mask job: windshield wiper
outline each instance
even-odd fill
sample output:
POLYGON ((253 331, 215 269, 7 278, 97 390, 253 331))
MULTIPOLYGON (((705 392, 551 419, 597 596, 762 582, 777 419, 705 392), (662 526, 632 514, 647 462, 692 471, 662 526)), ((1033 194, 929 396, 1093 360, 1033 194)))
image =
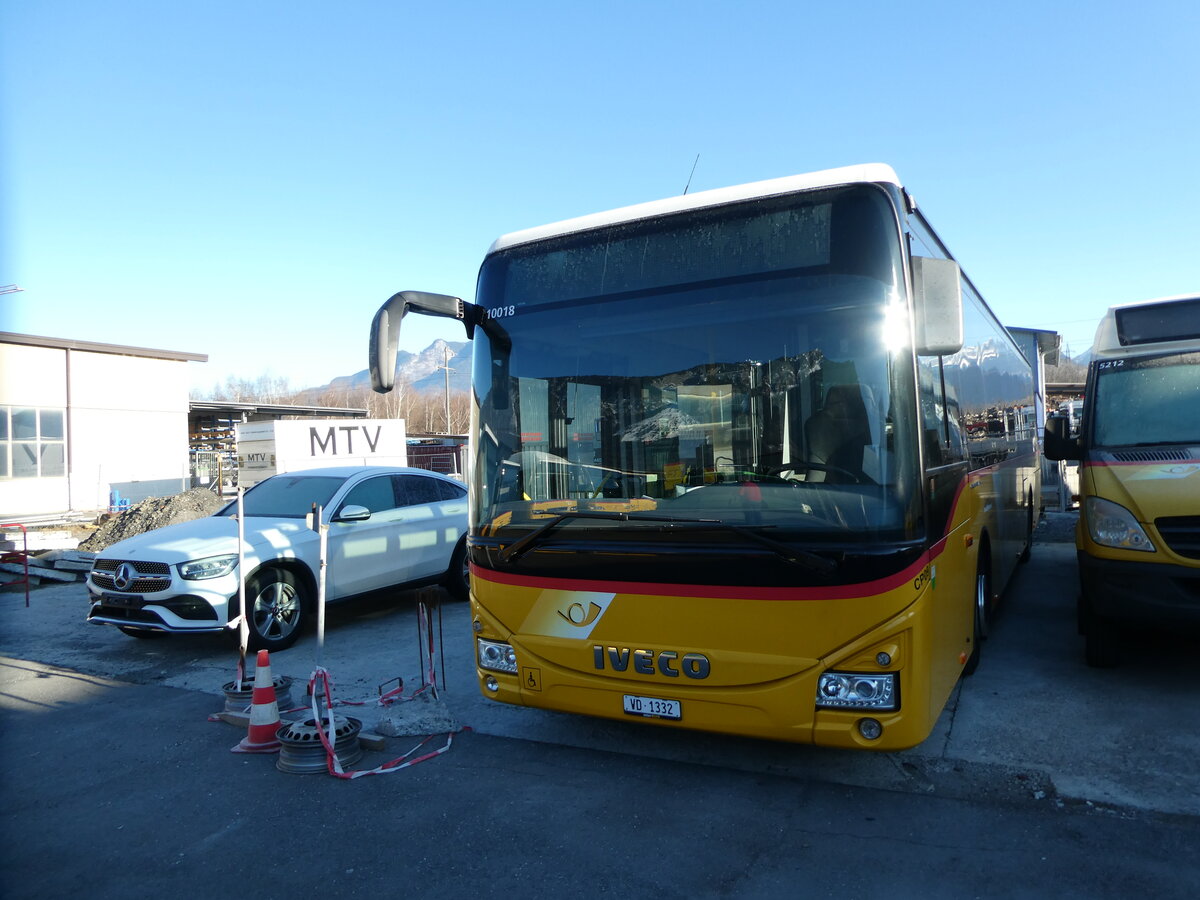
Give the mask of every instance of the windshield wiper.
POLYGON ((729 523, 720 523, 726 528, 773 551, 787 562, 805 567, 822 574, 831 574, 838 568, 836 563, 817 554, 790 546, 761 534, 747 527, 729 523))
POLYGON ((596 511, 574 511, 559 513, 499 552, 499 559, 504 562, 509 562, 521 555, 536 544, 550 531, 568 519, 581 518, 626 521, 685 522, 703 522, 720 523, 720 520, 698 519, 658 515, 632 515, 626 512, 614 511, 596 511))
POLYGON ((833 573, 837 567, 836 563, 814 553, 793 547, 763 535, 745 526, 729 523, 719 519, 693 518, 659 515, 632 515, 626 512, 606 511, 573 511, 559 514, 503 549, 498 554, 501 561, 510 562, 538 544, 552 530, 567 519, 586 518, 625 521, 644 521, 713 526, 730 531, 771 550, 787 562, 827 575, 833 573))

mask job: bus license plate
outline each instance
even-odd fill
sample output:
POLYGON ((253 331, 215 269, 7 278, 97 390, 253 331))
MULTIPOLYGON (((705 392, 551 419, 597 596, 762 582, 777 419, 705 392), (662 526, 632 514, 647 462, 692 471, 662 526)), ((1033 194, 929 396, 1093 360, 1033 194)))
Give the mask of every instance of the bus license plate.
POLYGON ((677 720, 681 718, 681 705, 680 701, 632 695, 624 695, 623 701, 625 713, 639 716, 672 719, 677 720))

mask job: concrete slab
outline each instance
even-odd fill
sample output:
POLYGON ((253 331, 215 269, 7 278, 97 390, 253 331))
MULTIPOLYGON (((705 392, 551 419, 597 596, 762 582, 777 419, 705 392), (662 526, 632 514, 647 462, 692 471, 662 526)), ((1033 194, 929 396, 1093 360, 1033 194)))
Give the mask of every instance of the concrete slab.
POLYGON ((1078 586, 1074 545, 1064 543, 1036 544, 1037 564, 1023 570, 984 648, 983 663, 974 678, 965 683, 955 712, 952 751, 957 759, 1039 768, 1049 773, 1061 794, 1101 802, 1136 805, 1151 797, 1157 809, 1200 815, 1200 779, 1194 778, 1196 732, 1200 703, 1190 674, 1196 658, 1196 642, 1185 636, 1129 633, 1126 664, 1116 669, 1091 669, 1084 664, 1082 638, 1077 634, 1075 604, 1078 586))
MULTIPOLYGON (((31 578, 35 576, 43 580, 61 583, 78 582, 78 573, 60 571, 56 569, 35 564, 35 560, 30 560, 28 567, 28 572, 31 578)), ((19 575, 23 575, 27 569, 22 565, 17 563, 0 563, 0 571, 19 575)))
POLYGON ((44 562, 58 566, 65 561, 86 563, 90 566, 98 554, 93 552, 83 551, 75 549, 53 549, 38 555, 44 562))
POLYGON ((93 563, 89 560, 65 559, 56 559, 51 563, 51 567, 56 571, 64 572, 81 573, 85 574, 91 571, 93 563))
POLYGON ((19 532, 6 532, 0 539, 0 549, 10 549, 21 550, 26 549, 30 552, 59 549, 72 549, 78 546, 79 538, 66 531, 58 532, 48 532, 30 531, 24 539, 19 532))

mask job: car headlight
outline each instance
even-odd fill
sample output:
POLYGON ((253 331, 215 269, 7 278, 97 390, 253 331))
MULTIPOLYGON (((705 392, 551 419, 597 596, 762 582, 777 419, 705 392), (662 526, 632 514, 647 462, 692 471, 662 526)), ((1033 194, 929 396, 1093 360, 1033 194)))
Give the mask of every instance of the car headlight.
POLYGON ((831 671, 821 674, 818 684, 816 706, 826 708, 865 709, 888 711, 898 709, 898 695, 896 689, 896 673, 883 673, 867 674, 835 672, 831 671))
POLYGON ((481 668, 496 671, 513 674, 517 673, 517 665, 515 649, 509 644, 481 639, 477 639, 479 664, 481 668))
POLYGON ((1131 512, 1119 504, 1097 497, 1088 497, 1085 506, 1085 516, 1090 536, 1095 543, 1105 546, 1128 550, 1156 552, 1153 543, 1131 512))
POLYGON ((216 578, 229 574, 237 567, 238 555, 229 555, 217 556, 185 562, 178 566, 178 570, 182 578, 189 580, 198 580, 216 578))

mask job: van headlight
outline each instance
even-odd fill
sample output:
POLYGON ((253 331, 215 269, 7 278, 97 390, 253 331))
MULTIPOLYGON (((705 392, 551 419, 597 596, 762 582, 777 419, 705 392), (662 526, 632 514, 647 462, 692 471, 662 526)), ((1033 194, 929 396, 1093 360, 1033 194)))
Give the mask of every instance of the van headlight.
POLYGON ((830 671, 822 674, 818 683, 816 705, 821 708, 864 709, 891 711, 898 709, 898 693, 896 689, 897 672, 867 674, 830 671))
POLYGON ((515 649, 509 644, 481 639, 477 639, 478 656, 480 668, 489 670, 513 674, 517 673, 517 665, 515 649))
POLYGON ((1154 545, 1133 514, 1126 508, 1111 501, 1096 497, 1087 497, 1084 512, 1091 539, 1099 545, 1121 549, 1151 552, 1156 552, 1154 545))
POLYGON ((182 578, 189 580, 198 580, 216 578, 229 574, 236 568, 238 560, 237 554, 233 554, 194 560, 179 564, 178 570, 182 578))

